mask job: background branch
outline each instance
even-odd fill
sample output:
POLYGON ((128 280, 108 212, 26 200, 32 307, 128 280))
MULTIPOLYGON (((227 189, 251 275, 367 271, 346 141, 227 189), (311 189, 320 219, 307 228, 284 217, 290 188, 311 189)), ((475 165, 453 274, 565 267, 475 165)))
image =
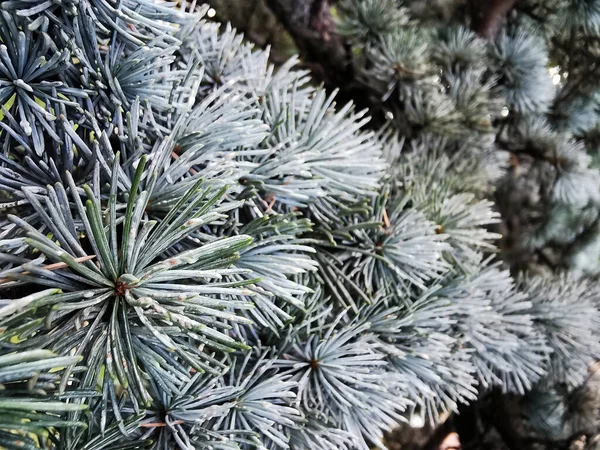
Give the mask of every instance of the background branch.
POLYGON ((352 81, 354 77, 348 49, 340 37, 336 34, 333 20, 330 10, 330 6, 327 0, 267 0, 267 4, 278 19, 284 26, 292 37, 302 58, 309 64, 315 76, 328 85, 342 86, 352 81))
POLYGON ((504 18, 516 4, 518 0, 498 0, 478 1, 476 0, 471 2, 472 6, 472 27, 479 35, 487 39, 492 39, 497 33, 504 18))

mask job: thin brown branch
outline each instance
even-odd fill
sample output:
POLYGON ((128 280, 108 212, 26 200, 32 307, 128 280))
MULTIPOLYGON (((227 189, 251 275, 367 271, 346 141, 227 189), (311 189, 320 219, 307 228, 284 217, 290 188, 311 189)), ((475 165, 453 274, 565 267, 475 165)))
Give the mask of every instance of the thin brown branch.
MULTIPOLYGON (((67 263, 61 262, 57 263, 54 263, 42 266, 41 268, 52 271, 68 267, 67 263)), ((82 257, 76 258, 74 260, 79 263, 89 261, 97 257, 94 255, 87 255, 82 257)), ((10 277, 0 279, 0 283, 11 282, 10 277)), ((30 271, 24 271, 19 274, 25 275, 30 274, 30 271)))
MULTIPOLYGON (((59 262, 61 263, 55 263, 43 266, 44 269, 49 270, 56 270, 62 268, 66 268, 67 264, 63 262, 59 262)), ((77 262, 85 262, 93 259, 97 256, 95 255, 88 255, 83 257, 75 258, 76 263, 77 262)))
POLYGON ((515 5, 518 0, 487 0, 489 1, 473 0, 473 12, 472 16, 473 22, 473 29, 481 36, 487 39, 491 39, 495 37, 499 30, 504 18, 515 5))
POLYGON ((348 51, 343 42, 335 32, 334 22, 330 10, 330 6, 327 0, 267 0, 268 5, 278 19, 291 35, 303 59, 313 65, 313 74, 329 85, 342 86, 353 79, 348 51))
MULTIPOLYGON (((150 423, 142 423, 138 426, 143 428, 147 428, 164 427, 168 425, 164 422, 154 422, 150 423)), ((171 423, 173 425, 177 425, 185 423, 181 420, 176 420, 171 423)))
POLYGON ((384 223, 386 229, 389 229, 391 225, 390 222, 387 212, 386 208, 384 208, 382 212, 382 216, 384 223))
MULTIPOLYGON (((177 152, 178 150, 177 146, 171 153, 171 157, 176 160, 180 158, 180 156, 177 152)), ((189 172, 193 175, 198 173, 195 169, 191 168, 190 167, 189 172)))
POLYGON ((431 435, 426 443, 421 450, 439 450, 443 443, 450 433, 455 433, 455 428, 453 418, 454 417, 450 417, 443 423, 438 426, 431 435))

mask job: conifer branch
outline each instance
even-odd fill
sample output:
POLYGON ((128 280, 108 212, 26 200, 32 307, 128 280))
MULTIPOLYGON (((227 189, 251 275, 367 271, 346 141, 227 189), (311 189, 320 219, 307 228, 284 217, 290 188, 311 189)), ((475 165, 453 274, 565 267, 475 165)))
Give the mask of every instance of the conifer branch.
POLYGON ((483 2, 475 0, 471 2, 472 14, 473 28, 481 37, 488 39, 493 39, 498 32, 505 17, 516 4, 518 0, 492 0, 483 2))
POLYGON ((305 58, 315 76, 325 82, 330 86, 343 86, 352 81, 353 77, 352 69, 345 45, 335 30, 333 18, 331 16, 328 0, 294 0, 290 2, 283 0, 267 0, 268 5, 293 38, 301 55, 305 58))

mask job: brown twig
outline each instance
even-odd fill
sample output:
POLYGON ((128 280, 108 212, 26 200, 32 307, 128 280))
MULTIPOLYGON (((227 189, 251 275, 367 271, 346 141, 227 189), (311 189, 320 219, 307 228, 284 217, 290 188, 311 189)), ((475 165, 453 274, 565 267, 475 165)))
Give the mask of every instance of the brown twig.
POLYGON ((267 196, 263 201, 264 203, 267 207, 265 211, 265 213, 267 213, 271 212, 274 205, 276 201, 276 196, 272 193, 271 193, 267 195, 267 196))
MULTIPOLYGON (((62 261, 58 263, 54 263, 43 266, 41 268, 52 271, 68 267, 68 265, 62 261)), ((94 259, 97 255, 87 255, 82 257, 76 258, 74 260, 79 263, 88 261, 94 259)), ((0 283, 10 282, 10 275, 8 278, 4 278, 0 279, 0 283)), ((29 271, 25 271, 20 273, 23 275, 27 275, 31 273, 29 271)))
MULTIPOLYGON (((49 270, 56 270, 61 268, 65 268, 69 265, 63 262, 59 262, 61 263, 55 263, 43 266, 44 269, 49 270)), ((83 257, 75 258, 76 263, 77 262, 85 262, 93 259, 97 256, 95 255, 88 255, 83 257)))
MULTIPOLYGON (((171 153, 171 157, 176 160, 180 158, 180 156, 177 152, 177 151, 179 147, 176 147, 171 153)), ((195 169, 191 168, 190 167, 189 172, 194 175, 198 173, 195 169)))
MULTIPOLYGON (((150 423, 143 423, 139 424, 139 427, 144 428, 164 427, 168 425, 167 424, 163 422, 152 422, 150 423)), ((179 425, 184 423, 184 421, 180 420, 176 420, 171 423, 174 425, 179 425)))
POLYGON ((475 0, 472 2, 473 10, 472 18, 473 22, 472 27, 479 35, 487 39, 491 39, 495 37, 504 18, 515 5, 518 0, 489 0, 487 1, 475 0))
POLYGON ((385 227, 385 229, 389 229, 391 225, 387 212, 386 208, 384 208, 382 212, 382 217, 385 227))
POLYGON ((439 425, 431 435, 426 443, 422 448, 422 450, 439 450, 441 445, 449 434, 455 432, 455 428, 453 418, 454 417, 450 417, 443 423, 439 425))
POLYGON ((267 0, 268 6, 292 37, 304 61, 311 63, 313 67, 313 74, 330 86, 344 86, 354 78, 349 60, 349 53, 343 42, 336 33, 333 19, 330 10, 330 6, 327 0, 267 0))

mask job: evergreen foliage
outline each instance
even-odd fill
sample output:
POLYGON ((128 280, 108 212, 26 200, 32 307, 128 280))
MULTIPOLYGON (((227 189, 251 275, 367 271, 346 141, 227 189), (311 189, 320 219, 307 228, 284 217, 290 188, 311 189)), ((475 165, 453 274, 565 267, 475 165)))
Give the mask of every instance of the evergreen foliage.
MULTIPOLYGON (((500 220, 491 202, 482 198, 502 175, 493 136, 502 103, 517 115, 547 113, 553 98, 540 81, 545 65, 527 34, 504 35, 491 50, 466 29, 447 30, 438 49, 425 45, 435 29, 415 31, 407 12, 379 2, 346 2, 344 32, 356 42, 368 41, 360 58, 379 93, 390 100, 404 140, 391 128, 369 132, 367 112, 339 104, 291 61, 274 70, 266 52, 253 50, 234 30, 203 20, 204 8, 141 0, 19 0, 0 3, 0 91, 1 115, 0 320, 0 445, 6 448, 47 449, 353 449, 384 448, 383 432, 416 415, 434 421, 493 387, 519 394, 546 383, 580 384, 597 352, 598 306, 598 290, 566 276, 557 281, 530 277, 518 283, 494 259, 498 234, 488 229, 500 220), (469 66, 483 58, 499 70, 494 76, 469 66), (519 91, 529 86, 541 93, 534 99, 519 91)), ((568 163, 550 194, 559 206, 586 208, 597 197, 590 191, 576 188, 576 173, 595 180, 583 148, 565 135, 563 140, 550 139, 568 163)), ((513 124, 531 135, 556 133, 549 125, 525 121, 513 124)))
MULTIPOLYGON (((392 154, 393 175, 417 201, 416 206, 453 239, 458 236, 446 227, 438 198, 432 199, 430 192, 442 193, 442 205, 451 203, 446 196, 457 195, 456 205, 471 205, 483 197, 494 198, 502 219, 501 226, 490 229, 503 232, 502 253, 518 279, 519 293, 501 294, 502 289, 487 291, 495 311, 522 311, 519 305, 532 304, 530 330, 523 320, 511 336, 512 344, 498 336, 482 339, 504 348, 523 340, 527 342, 526 359, 504 359, 513 369, 510 376, 500 375, 502 390, 523 393, 535 386, 537 396, 543 392, 560 397, 563 403, 575 402, 581 385, 587 380, 589 363, 597 357, 597 293, 593 282, 583 281, 582 276, 595 280, 600 272, 598 219, 600 175, 597 155, 598 101, 597 50, 599 2, 593 1, 561 0, 546 2, 525 0, 514 3, 506 17, 500 17, 498 30, 486 39, 478 36, 477 12, 487 7, 476 2, 343 0, 334 4, 335 30, 351 49, 346 53, 351 67, 348 91, 369 97, 370 105, 387 127, 396 130, 406 149, 402 158, 392 154), (548 374, 540 375, 541 360, 548 349, 551 353, 548 374), (405 159, 410 169, 398 168, 397 161, 405 159), (541 328, 548 341, 535 333, 541 328)), ((460 219, 483 228, 463 230, 457 235, 471 244, 477 242, 479 255, 488 241, 500 237, 489 234, 490 225, 498 219, 476 213, 474 207, 460 219)), ((568 410, 557 408, 555 417, 539 420, 540 414, 529 415, 548 435, 578 433, 571 425, 579 413, 572 404, 568 410)), ((470 359, 476 363, 480 387, 496 383, 498 376, 478 367, 478 352, 470 359)), ((470 273, 486 273, 470 263, 468 244, 460 257, 451 259, 470 273)), ((485 328, 484 336, 499 326, 506 332, 512 319, 505 317, 492 319, 485 328)), ((484 360, 501 366, 488 344, 484 360)), ((468 340, 477 348, 481 335, 470 335, 468 340)), ((482 299, 469 306, 473 310, 486 304, 482 299)), ((467 335, 478 327, 469 325, 464 328, 467 335)), ((470 323, 465 316, 457 324, 470 323)))
MULTIPOLYGON (((344 0, 337 7, 337 32, 346 36, 353 49, 351 53, 356 80, 403 135, 412 140, 430 139, 431 135, 444 139, 443 151, 453 156, 464 146, 469 148, 472 155, 482 161, 484 174, 490 151, 497 154, 491 164, 504 160, 505 173, 495 185, 497 202, 509 237, 505 245, 506 255, 513 267, 522 270, 537 265, 548 265, 553 269, 565 269, 592 276, 599 274, 597 252, 598 180, 596 138, 598 99, 594 64, 597 42, 597 2, 563 1, 541 2, 527 0, 518 2, 502 24, 497 36, 487 42, 472 31, 468 8, 448 2, 443 8, 433 2, 344 0)), ((489 189, 482 178, 481 183, 471 183, 467 190, 489 189)))

